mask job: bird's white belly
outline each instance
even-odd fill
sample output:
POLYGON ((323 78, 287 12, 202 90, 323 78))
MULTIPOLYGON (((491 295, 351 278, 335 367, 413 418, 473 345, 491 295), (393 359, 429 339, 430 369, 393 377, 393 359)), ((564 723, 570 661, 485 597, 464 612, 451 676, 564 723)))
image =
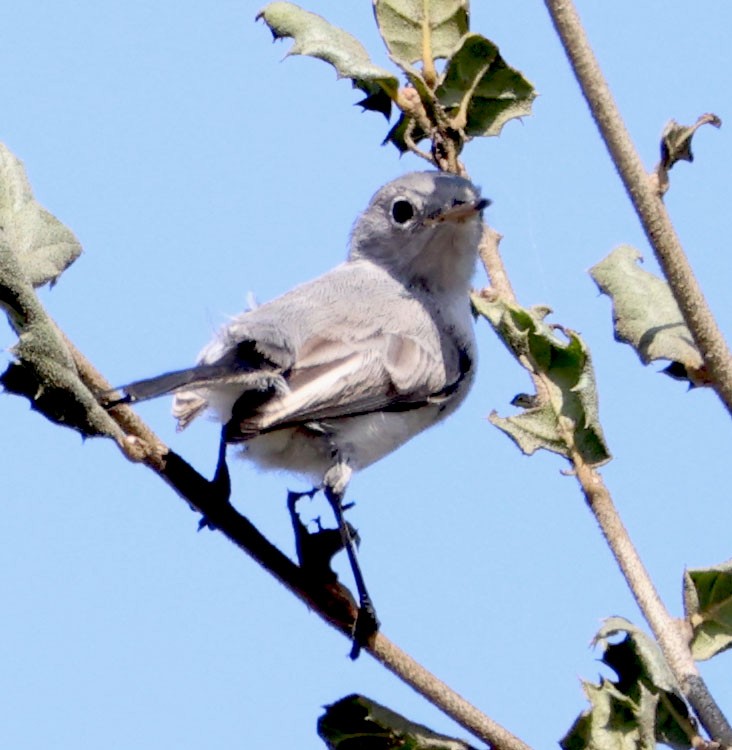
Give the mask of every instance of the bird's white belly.
POLYGON ((441 419, 450 409, 442 409, 437 405, 428 405, 412 410, 393 412, 380 412, 332 420, 324 420, 320 423, 326 432, 300 427, 287 428, 256 436, 245 443, 242 457, 253 461, 262 468, 283 470, 306 476, 315 484, 320 484, 326 471, 333 466, 336 455, 354 470, 359 470, 377 461, 397 448, 412 437, 441 419))

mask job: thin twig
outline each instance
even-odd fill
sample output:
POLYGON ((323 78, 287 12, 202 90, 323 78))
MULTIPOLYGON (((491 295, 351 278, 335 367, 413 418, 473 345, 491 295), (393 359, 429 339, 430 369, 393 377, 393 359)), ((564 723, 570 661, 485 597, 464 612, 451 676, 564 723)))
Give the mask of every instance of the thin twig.
POLYGON ((702 293, 663 203, 657 192, 657 180, 647 174, 627 130, 587 38, 573 3, 569 0, 544 0, 591 112, 631 200, 658 261, 663 271, 704 362, 713 388, 732 415, 732 355, 702 293))
POLYGON ((489 278, 490 287, 482 292, 488 295, 492 294, 503 299, 508 302, 516 303, 517 300, 509 279, 506 269, 499 251, 499 245, 502 238, 501 234, 486 224, 484 224, 482 237, 479 246, 479 256, 489 278))

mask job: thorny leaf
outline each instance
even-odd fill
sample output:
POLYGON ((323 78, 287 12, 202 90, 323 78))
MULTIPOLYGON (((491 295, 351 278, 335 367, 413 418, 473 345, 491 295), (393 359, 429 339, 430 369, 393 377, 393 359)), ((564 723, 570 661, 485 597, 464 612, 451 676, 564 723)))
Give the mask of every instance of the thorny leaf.
POLYGON ((6 243, 13 251, 27 280, 35 287, 49 283, 53 285, 61 274, 80 254, 82 249, 73 233, 35 201, 22 164, 4 145, 0 143, 0 242, 6 243))
POLYGON ((541 377, 547 392, 546 400, 530 399, 521 413, 511 417, 500 417, 494 412, 489 417, 490 421, 513 439, 524 453, 531 454, 541 447, 568 457, 575 449, 589 466, 598 466, 611 459, 599 420, 595 380, 589 352, 577 334, 571 330, 545 324, 544 319, 549 312, 547 308, 524 309, 501 301, 489 301, 474 294, 473 303, 478 313, 487 319, 503 342, 528 371, 541 377), (566 341, 557 335, 558 329, 566 336, 566 341))
POLYGON ((350 78, 354 86, 365 92, 366 97, 358 104, 364 108, 381 112, 388 118, 391 110, 391 99, 397 92, 398 80, 391 72, 372 63, 367 51, 355 37, 330 23, 320 16, 289 2, 275 2, 268 5, 257 14, 257 19, 263 19, 276 39, 291 37, 294 43, 286 56, 295 55, 305 55, 320 59, 332 65, 339 77, 350 78))
MULTIPOLYGON (((501 56, 496 45, 481 35, 471 33, 464 36, 459 46, 448 60, 433 97, 437 106, 444 110, 444 117, 461 143, 457 150, 461 150, 463 141, 482 136, 497 136, 509 120, 529 115, 533 102, 537 95, 533 86, 519 71, 507 65, 501 56)), ((402 114, 401 118, 387 136, 384 142, 392 142, 401 153, 407 151, 406 134, 415 144, 431 136, 416 124, 414 119, 407 114, 402 114)), ((432 94, 420 92, 421 99, 429 104, 432 94)), ((418 77, 408 73, 412 82, 419 83, 418 77)))
POLYGON ((402 154, 426 138, 452 143, 452 153, 460 153, 466 140, 478 136, 497 135, 508 120, 529 114, 536 92, 521 73, 507 66, 493 44, 479 35, 468 33, 468 0, 375 0, 374 9, 379 28, 393 59, 403 70, 410 85, 401 90, 394 74, 372 63, 366 50, 356 38, 317 15, 288 2, 274 2, 265 7, 257 16, 265 21, 275 38, 292 37, 294 43, 288 55, 309 55, 331 63, 339 77, 346 77, 367 95, 358 104, 365 109, 381 112, 389 119, 393 102, 397 102, 401 115, 382 143, 392 142, 402 154), (432 63, 439 58, 447 58, 444 72, 440 76, 432 63), (421 71, 411 66, 417 60, 424 62, 421 71), (413 104, 410 90, 417 98, 418 114, 413 104))
POLYGON ((679 750, 691 747, 690 739, 694 732, 686 706, 657 644, 642 631, 624 618, 616 617, 607 620, 592 643, 604 650, 602 661, 614 670, 618 678, 615 682, 602 677, 599 685, 583 681, 583 687, 591 707, 582 713, 560 743, 564 750, 624 750, 653 749, 659 741, 679 750), (610 640, 622 635, 624 640, 616 642, 610 640))
POLYGON ((533 87, 520 72, 508 66, 499 53, 498 47, 480 34, 467 34, 462 40, 460 46, 450 58, 436 94, 440 103, 448 112, 456 128, 462 130, 469 137, 498 135, 507 120, 529 115, 536 93, 533 87))
POLYGON ((613 317, 615 337, 619 342, 631 344, 644 364, 661 359, 671 361, 672 365, 666 372, 675 378, 688 380, 692 385, 700 386, 708 384, 701 358, 670 289, 665 281, 642 269, 637 262, 643 258, 634 247, 624 245, 617 248, 603 260, 590 269, 590 274, 601 292, 611 297, 613 305, 613 317))
POLYGON ((468 32, 468 0, 374 0, 374 10, 380 33, 394 61, 402 67, 408 67, 415 62, 449 57, 454 51, 463 35, 468 32))
POLYGON ((695 659, 700 660, 708 659, 732 647, 732 559, 724 563, 712 567, 685 571, 684 578, 684 599, 686 616, 693 629, 692 652, 695 659))
POLYGON ((471 746, 462 741, 436 733, 424 726, 413 722, 364 696, 352 694, 326 707, 326 712, 318 719, 318 733, 330 750, 360 750, 364 748, 371 750, 474 750, 471 746))

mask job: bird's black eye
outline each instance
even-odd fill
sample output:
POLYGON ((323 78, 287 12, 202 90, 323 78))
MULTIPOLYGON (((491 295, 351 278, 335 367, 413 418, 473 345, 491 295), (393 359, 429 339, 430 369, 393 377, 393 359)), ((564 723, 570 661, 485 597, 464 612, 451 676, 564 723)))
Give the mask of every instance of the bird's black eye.
POLYGON ((393 220, 398 224, 404 224, 410 220, 414 215, 415 212, 414 207, 407 199, 398 199, 392 204, 391 212, 393 220))

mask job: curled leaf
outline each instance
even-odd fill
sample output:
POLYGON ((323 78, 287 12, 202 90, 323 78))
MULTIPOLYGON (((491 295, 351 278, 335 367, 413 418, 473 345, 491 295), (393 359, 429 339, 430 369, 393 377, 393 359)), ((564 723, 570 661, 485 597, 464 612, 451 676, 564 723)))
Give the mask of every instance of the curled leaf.
POLYGON ((606 294, 612 298, 614 331, 616 340, 629 344, 635 349, 644 365, 659 359, 671 361, 673 367, 666 372, 673 377, 686 379, 693 385, 701 386, 707 383, 702 360, 670 289, 665 281, 642 269, 638 263, 643 257, 634 247, 624 245, 617 248, 603 260, 590 269, 589 273, 602 293, 606 294))
POLYGON ((436 733, 424 726, 410 721, 401 715, 364 696, 352 694, 326 707, 326 712, 318 719, 318 733, 330 750, 355 750, 359 748, 372 748, 380 750, 473 750, 470 745, 460 740, 436 733))
POLYGON ((685 571, 684 578, 684 599, 686 616, 692 627, 693 636, 691 645, 694 658, 701 660, 708 659, 732 647, 732 560, 712 567, 685 571))
POLYGON ((700 116, 694 124, 690 126, 681 125, 673 119, 666 124, 663 131, 660 144, 661 158, 656 170, 661 195, 667 191, 669 184, 668 171, 679 161, 684 160, 693 163, 693 154, 691 148, 691 144, 694 134, 702 125, 709 124, 717 128, 721 127, 722 121, 717 115, 709 113, 700 116))
POLYGON ((526 309, 500 301, 490 301, 474 294, 472 301, 477 312, 487 319, 503 342, 526 369, 540 378, 545 390, 542 398, 523 397, 517 402, 528 405, 517 416, 501 417, 494 413, 489 416, 490 421, 514 440, 524 453, 531 454, 541 448, 569 457, 577 452, 589 466, 598 466, 611 459, 599 420, 596 385, 589 352, 580 337, 573 331, 544 323, 549 310, 545 308, 526 309), (556 335, 559 330, 564 337, 556 335))
POLYGON ((657 644, 642 631, 624 618, 616 617, 607 620, 593 641, 593 645, 603 649, 602 661, 616 673, 618 679, 614 681, 602 678, 599 684, 583 682, 584 690, 591 706, 582 713, 560 743, 564 750, 603 750, 635 750, 654 747, 660 742, 678 750, 691 748, 691 738, 696 734, 680 692, 657 644))

